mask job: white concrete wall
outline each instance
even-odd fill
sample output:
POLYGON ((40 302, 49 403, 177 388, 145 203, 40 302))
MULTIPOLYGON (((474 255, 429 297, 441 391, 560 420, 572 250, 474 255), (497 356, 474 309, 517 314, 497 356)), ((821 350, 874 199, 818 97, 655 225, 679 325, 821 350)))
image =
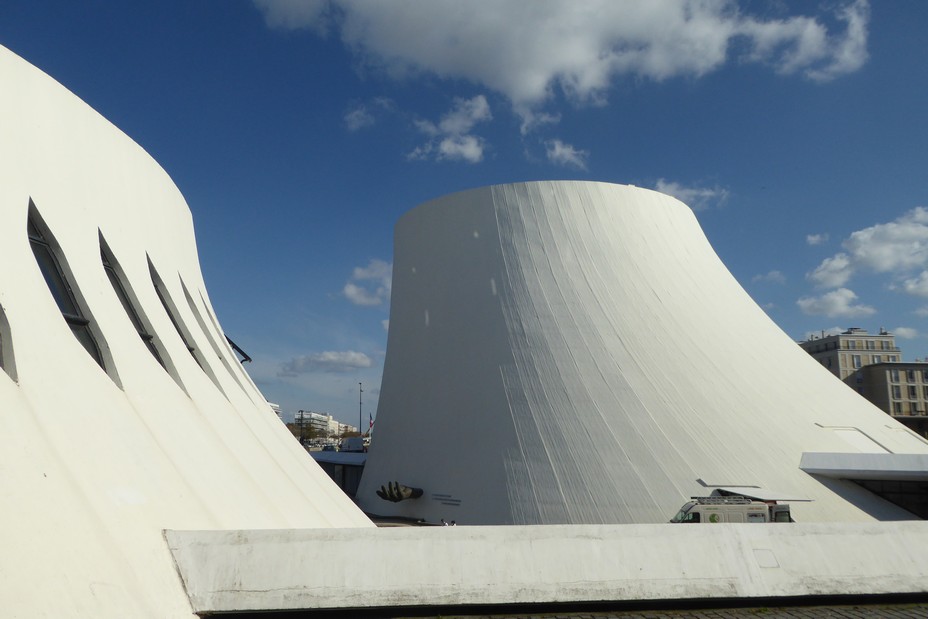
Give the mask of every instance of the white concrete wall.
POLYGON ((53 80, 7 50, 0 47, 0 307, 5 367, 15 364, 15 375, 0 370, 0 603, 3 617, 188 617, 192 613, 162 537, 164 528, 368 527, 372 525, 297 445, 243 370, 210 318, 211 308, 199 267, 190 211, 170 178, 139 146, 53 80), (25 227, 31 199, 47 224, 106 358, 105 373, 75 339, 51 296, 31 250, 25 227), (128 319, 105 274, 100 259, 99 234, 103 234, 152 329, 173 376, 155 361, 128 319), (184 347, 155 293, 149 272, 148 258, 157 269, 209 372, 202 370, 184 347), (182 281, 201 315, 199 321, 187 301, 182 281))
POLYGON ((750 298, 715 255, 690 209, 676 199, 646 189, 592 182, 538 182, 487 187, 443 197, 413 209, 397 223, 389 336, 376 434, 358 493, 359 504, 369 513, 473 524, 640 523, 667 521, 689 496, 710 494, 697 480, 720 486, 758 486, 814 501, 794 505, 794 517, 801 522, 863 521, 912 517, 848 481, 817 479, 798 469, 803 452, 928 453, 928 444, 842 384, 785 335, 750 298), (396 504, 379 499, 374 491, 391 480, 424 489, 424 497, 396 504))
POLYGON ((407 606, 519 604, 645 600, 726 599, 796 596, 915 593, 928 591, 928 522, 852 524, 578 525, 571 526, 390 528, 377 530, 257 531, 212 532, 167 531, 167 538, 194 608, 199 612, 407 606), (312 567, 325 563, 327 569, 321 573, 312 567))

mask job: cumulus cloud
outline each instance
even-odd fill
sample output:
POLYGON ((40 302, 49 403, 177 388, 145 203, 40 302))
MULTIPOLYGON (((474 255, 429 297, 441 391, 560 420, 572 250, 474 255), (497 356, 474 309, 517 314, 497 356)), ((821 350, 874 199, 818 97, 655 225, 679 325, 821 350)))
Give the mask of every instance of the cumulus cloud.
POLYGON ((573 146, 565 143, 558 139, 554 139, 545 142, 546 153, 548 160, 552 163, 586 170, 586 163, 589 153, 586 151, 577 149, 573 146))
POLYGON ((815 246, 823 244, 828 241, 829 237, 828 233, 823 233, 819 234, 810 234, 806 236, 806 243, 811 246, 815 246))
POLYGON ((814 315, 822 315, 828 317, 845 317, 849 318, 869 316, 875 314, 876 310, 872 307, 860 304, 854 304, 858 297, 854 292, 846 288, 840 288, 816 297, 802 297, 796 303, 805 314, 814 315))
POLYGON ((928 224, 928 208, 916 207, 891 222, 878 224, 854 232, 841 244, 843 251, 827 258, 806 277, 818 286, 827 288, 843 286, 858 272, 889 274, 898 280, 894 287, 910 294, 928 297, 928 224))
POLYGON ((635 0, 535 1, 503 0, 396 0, 388 3, 352 0, 254 0, 270 28, 311 30, 317 33, 336 32, 361 63, 393 77, 427 74, 449 79, 463 79, 505 95, 517 111, 529 114, 558 92, 577 102, 603 103, 614 79, 624 76, 660 80, 680 76, 699 77, 722 67, 729 60, 767 65, 782 74, 797 74, 816 81, 826 81, 856 70, 867 60, 869 5, 867 0, 842 1, 834 13, 820 17, 794 16, 777 19, 752 14, 733 0, 706 1, 642 2, 635 0), (828 20, 838 25, 829 29, 828 20))
POLYGON ((914 339, 919 337, 919 333, 917 329, 908 327, 900 327, 902 326, 892 329, 892 333, 897 337, 903 339, 914 339))
POLYGON ((295 377, 299 375, 319 372, 334 373, 342 373, 372 367, 373 361, 364 353, 352 351, 328 351, 299 356, 282 363, 278 371, 278 377, 295 377))
POLYGON ((767 273, 755 275, 752 279, 753 282, 767 282, 779 284, 786 284, 786 278, 784 274, 778 270, 772 270, 767 273))
POLYGON ((803 339, 807 340, 839 334, 847 329, 837 326, 833 326, 833 327, 818 331, 814 332, 806 332, 803 337, 803 339))
POLYGON ((476 124, 493 119, 486 96, 478 95, 470 99, 457 98, 452 109, 445 113, 437 124, 427 120, 420 120, 415 123, 418 129, 430 139, 407 155, 411 159, 425 159, 433 157, 439 160, 460 160, 475 164, 482 160, 486 142, 482 138, 469 134, 476 124))
POLYGON ((357 267, 353 270, 351 278, 345 285, 343 289, 344 296, 355 305, 368 306, 379 306, 389 301, 392 285, 392 265, 379 259, 371 259, 366 267, 357 267))
POLYGON ((655 184, 655 190, 675 197, 689 206, 695 211, 701 211, 716 206, 721 206, 728 200, 729 191, 718 186, 712 187, 688 187, 676 182, 668 181, 662 178, 655 184))

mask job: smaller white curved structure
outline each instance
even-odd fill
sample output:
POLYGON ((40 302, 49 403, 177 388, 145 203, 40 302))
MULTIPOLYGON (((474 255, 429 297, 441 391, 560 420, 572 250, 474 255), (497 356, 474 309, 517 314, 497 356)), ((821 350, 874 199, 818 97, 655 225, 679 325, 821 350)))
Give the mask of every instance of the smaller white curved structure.
MULTIPOLYGON (((592 182, 538 182, 487 187, 443 197, 413 209, 397 223, 389 338, 375 438, 358 493, 359 505, 371 514, 470 524, 607 524, 666 522, 690 496, 709 494, 717 486, 812 500, 793 504, 793 516, 801 522, 867 521, 914 516, 840 476, 815 476, 800 469, 804 454, 915 454, 928 454, 928 444, 835 379, 777 327, 737 283, 710 247, 691 210, 678 200, 651 190, 592 182), (376 491, 391 480, 424 490, 423 498, 395 503, 378 498, 376 491)), ((846 471, 858 466, 844 459, 846 471)), ((925 479, 928 471, 911 471, 925 479)))
POLYGON ((190 211, 170 178, 138 145, 56 82, 0 46, 0 443, 0 616, 61 618, 194 617, 163 535, 163 529, 370 527, 371 523, 308 457, 273 413, 228 346, 211 307, 199 267, 190 211))

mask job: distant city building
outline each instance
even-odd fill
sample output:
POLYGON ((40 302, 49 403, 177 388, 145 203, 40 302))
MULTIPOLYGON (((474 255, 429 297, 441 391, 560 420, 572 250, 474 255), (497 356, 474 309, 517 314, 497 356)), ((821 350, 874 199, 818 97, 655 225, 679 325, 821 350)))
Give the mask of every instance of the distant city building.
POLYGON ((883 363, 892 363, 901 361, 901 350, 895 345, 894 335, 881 328, 879 334, 870 334, 864 329, 853 327, 839 334, 819 337, 815 336, 800 343, 801 347, 830 371, 844 381, 859 369, 868 365, 883 363))
POLYGON ((895 344, 894 336, 884 329, 874 335, 861 328, 853 327, 839 334, 810 338, 799 345, 824 366, 863 396, 895 419, 921 435, 928 436, 928 362, 903 363, 900 349, 895 344))
POLYGON ((844 380, 862 395, 894 418, 922 436, 928 437, 928 363, 922 362, 906 363, 879 363, 862 367, 844 380))
POLYGON ((299 425, 302 421, 307 427, 313 429, 318 436, 325 437, 334 437, 357 431, 356 427, 351 425, 342 423, 337 420, 330 414, 311 411, 306 411, 300 410, 295 413, 294 418, 294 423, 299 425))
POLYGON ((268 404, 273 412, 277 415, 278 418, 282 420, 282 413, 280 405, 279 405, 275 403, 268 402, 268 404))

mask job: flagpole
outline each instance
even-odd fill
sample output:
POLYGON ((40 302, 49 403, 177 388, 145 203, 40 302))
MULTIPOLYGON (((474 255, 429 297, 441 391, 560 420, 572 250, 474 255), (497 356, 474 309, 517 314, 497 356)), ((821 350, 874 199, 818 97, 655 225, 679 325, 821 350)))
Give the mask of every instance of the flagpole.
POLYGON ((358 428, 359 436, 363 436, 362 431, 362 419, 363 421, 362 412, 362 397, 363 391, 361 382, 359 382, 359 424, 358 428))

